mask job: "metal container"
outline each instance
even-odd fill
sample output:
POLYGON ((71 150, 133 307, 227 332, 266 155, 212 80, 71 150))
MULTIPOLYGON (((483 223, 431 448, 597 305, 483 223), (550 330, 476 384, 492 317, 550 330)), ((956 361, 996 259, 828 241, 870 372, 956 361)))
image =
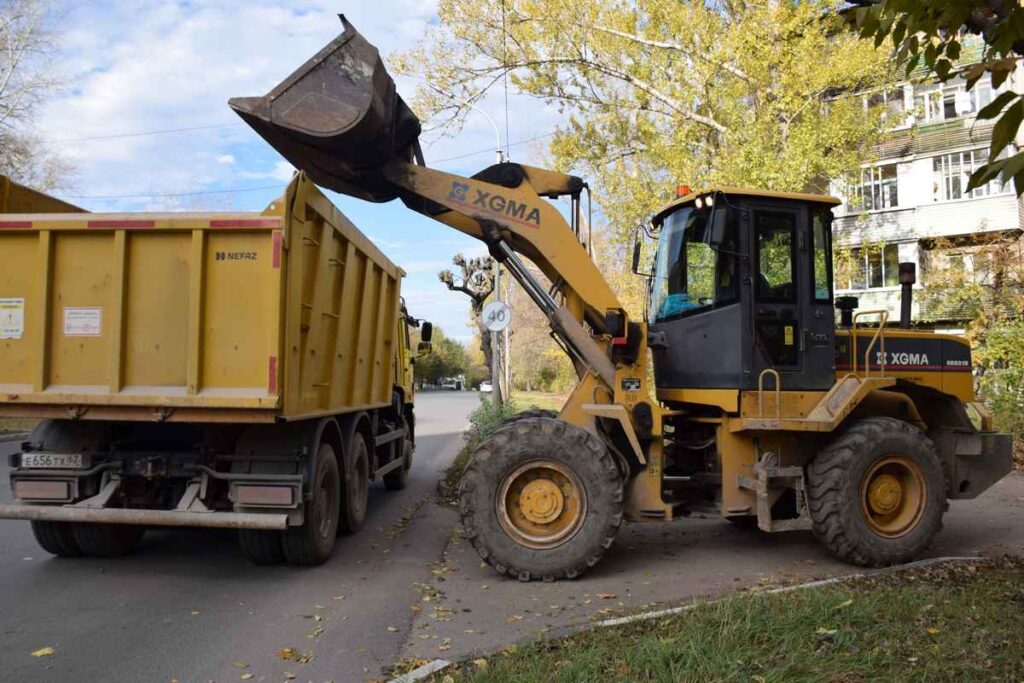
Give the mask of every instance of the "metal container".
POLYGON ((215 213, 107 214, 69 213, 4 213, 0 219, 0 415, 95 420, 151 420, 175 422, 267 422, 291 420, 390 405, 400 349, 400 281, 405 273, 378 250, 304 175, 296 175, 283 196, 261 213, 215 213))

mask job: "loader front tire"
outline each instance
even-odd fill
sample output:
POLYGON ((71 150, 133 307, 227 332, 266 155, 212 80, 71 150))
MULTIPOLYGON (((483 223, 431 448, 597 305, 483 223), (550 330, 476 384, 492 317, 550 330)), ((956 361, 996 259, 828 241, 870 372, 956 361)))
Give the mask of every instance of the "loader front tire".
POLYGON ((341 484, 341 477, 337 458, 331 445, 324 443, 319 448, 311 487, 312 491, 311 499, 305 503, 303 525, 288 528, 282 534, 281 540, 285 559, 291 565, 312 566, 321 564, 329 558, 336 539, 339 521, 339 504, 341 484))
POLYGON ((32 532, 39 546, 47 552, 59 557, 73 557, 81 555, 82 551, 75 540, 71 523, 48 521, 31 521, 32 532))
POLYGON ((558 419, 541 417, 518 420, 498 430, 475 451, 459 485, 459 510, 464 531, 477 553, 497 571, 522 581, 576 578, 595 565, 612 545, 623 520, 624 481, 617 464, 605 445, 592 433, 558 419))
POLYGON ((903 421, 886 417, 871 417, 857 421, 815 456, 807 470, 808 500, 815 535, 838 559, 861 566, 878 567, 903 563, 913 560, 926 550, 940 529, 945 505, 945 479, 934 444, 917 428, 903 421))

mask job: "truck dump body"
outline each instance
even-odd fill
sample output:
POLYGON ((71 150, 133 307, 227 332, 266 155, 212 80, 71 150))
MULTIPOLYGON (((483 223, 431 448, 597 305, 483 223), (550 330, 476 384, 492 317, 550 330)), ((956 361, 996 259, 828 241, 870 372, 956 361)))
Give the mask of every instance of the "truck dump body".
POLYGON ((0 252, 6 265, 0 272, 0 414, 102 420, 150 420, 180 422, 270 422, 282 418, 290 420, 389 405, 392 401, 401 272, 301 174, 289 185, 283 197, 261 213, 180 214, 7 213, 0 216, 0 252))

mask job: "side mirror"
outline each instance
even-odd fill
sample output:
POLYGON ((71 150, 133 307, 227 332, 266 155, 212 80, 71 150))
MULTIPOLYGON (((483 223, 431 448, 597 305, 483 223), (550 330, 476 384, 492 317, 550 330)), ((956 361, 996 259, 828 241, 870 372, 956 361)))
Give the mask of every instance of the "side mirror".
POLYGON ((432 323, 428 322, 423 322, 421 326, 421 331, 420 335, 421 341, 421 348, 424 342, 429 346, 429 345, 432 340, 433 328, 432 323))
POLYGON ((636 227, 634 233, 634 241, 632 257, 632 272, 643 277, 651 277, 652 273, 642 272, 639 268, 642 255, 643 239, 645 232, 645 227, 641 224, 636 227))
POLYGON ((705 232, 706 242, 712 249, 719 249, 724 243, 726 239, 726 232, 729 212, 729 208, 724 202, 717 202, 714 206, 708 227, 705 232))

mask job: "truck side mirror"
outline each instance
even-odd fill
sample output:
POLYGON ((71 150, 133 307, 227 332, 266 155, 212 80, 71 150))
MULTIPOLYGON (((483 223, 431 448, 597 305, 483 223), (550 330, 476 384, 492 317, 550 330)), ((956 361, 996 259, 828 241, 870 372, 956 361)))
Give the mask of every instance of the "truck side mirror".
POLYGON ((728 219, 728 207, 724 201, 722 202, 717 202, 712 211, 708 228, 705 233, 706 239, 706 243, 713 249, 719 249, 724 243, 726 239, 726 231, 728 219))
POLYGON ((432 340, 433 328, 432 323, 428 322, 423 322, 421 326, 421 331, 420 335, 421 341, 421 347, 424 342, 429 345, 432 340))

